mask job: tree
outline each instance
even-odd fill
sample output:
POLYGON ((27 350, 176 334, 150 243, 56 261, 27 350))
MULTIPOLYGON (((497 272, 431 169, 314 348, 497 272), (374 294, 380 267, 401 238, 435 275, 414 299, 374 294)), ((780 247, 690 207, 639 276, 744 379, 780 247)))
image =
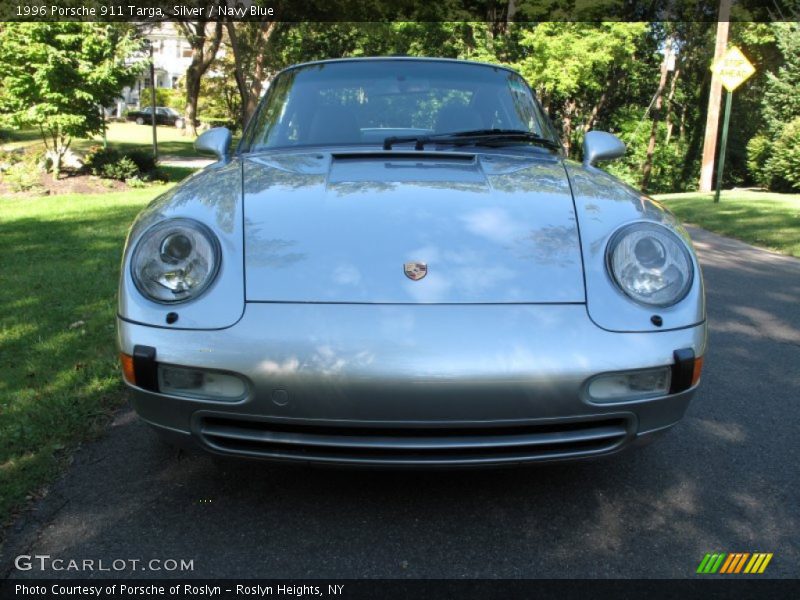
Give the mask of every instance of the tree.
POLYGON ((263 90, 263 83, 269 72, 267 46, 278 25, 276 21, 227 21, 226 26, 229 42, 233 56, 233 71, 240 98, 241 120, 243 127, 255 111, 259 99, 263 90))
POLYGON ((210 15, 216 14, 216 2, 207 2, 198 20, 192 21, 179 21, 178 23, 192 50, 191 60, 185 75, 186 104, 185 113, 186 132, 193 136, 197 134, 196 128, 197 106, 200 93, 201 79, 214 61, 221 43, 223 28, 223 22, 219 19, 212 21, 210 15))
POLYGON ((234 129, 240 129, 239 125, 241 116, 239 91, 234 78, 230 75, 233 71, 233 55, 228 52, 218 58, 213 69, 208 72, 202 80, 201 87, 201 95, 198 105, 198 120, 213 126, 222 125, 228 126, 234 129))
POLYGON ((53 178, 58 180, 62 160, 74 137, 84 137, 101 131, 104 122, 100 109, 114 101, 123 86, 131 83, 140 66, 128 60, 140 44, 132 27, 125 24, 63 22, 10 23, 0 30, 0 65, 0 121, 14 127, 36 127, 52 159, 53 178))
POLYGON ((783 57, 783 64, 774 72, 768 73, 766 87, 762 104, 765 123, 768 131, 773 135, 778 135, 789 122, 800 114, 800 25, 796 22, 780 22, 772 25, 778 47, 783 57))
POLYGON ((562 123, 562 140, 569 154, 577 139, 576 134, 590 130, 609 102, 609 91, 623 86, 630 73, 635 73, 652 57, 645 55, 640 46, 647 41, 647 23, 603 23, 551 22, 533 26, 519 25, 521 55, 515 65, 534 88, 550 116, 559 117, 562 123))

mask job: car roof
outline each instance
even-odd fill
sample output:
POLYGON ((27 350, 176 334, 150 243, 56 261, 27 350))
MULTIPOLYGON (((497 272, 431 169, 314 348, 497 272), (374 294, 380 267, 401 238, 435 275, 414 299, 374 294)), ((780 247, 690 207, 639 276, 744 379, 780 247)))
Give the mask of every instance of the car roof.
POLYGON ((344 62, 355 62, 390 61, 423 62, 436 62, 465 64, 481 66, 505 70, 516 74, 520 74, 516 70, 510 67, 503 65, 484 62, 459 59, 432 57, 398 56, 373 56, 371 57, 350 57, 329 59, 305 62, 292 65, 280 71, 278 74, 295 69, 310 66, 324 64, 344 62))

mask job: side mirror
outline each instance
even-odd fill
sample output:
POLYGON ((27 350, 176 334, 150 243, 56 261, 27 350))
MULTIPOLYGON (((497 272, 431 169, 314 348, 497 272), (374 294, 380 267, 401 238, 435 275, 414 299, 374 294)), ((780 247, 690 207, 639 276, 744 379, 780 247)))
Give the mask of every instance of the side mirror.
POLYGON ((219 127, 210 129, 201 134, 195 141, 195 149, 201 153, 210 153, 215 155, 219 161, 224 162, 228 161, 232 135, 230 130, 224 127, 219 127))
POLYGON ((599 161, 616 159, 624 155, 626 150, 625 144, 619 138, 612 134, 606 132, 596 131, 591 131, 585 134, 583 149, 583 165, 588 166, 593 165, 599 161))

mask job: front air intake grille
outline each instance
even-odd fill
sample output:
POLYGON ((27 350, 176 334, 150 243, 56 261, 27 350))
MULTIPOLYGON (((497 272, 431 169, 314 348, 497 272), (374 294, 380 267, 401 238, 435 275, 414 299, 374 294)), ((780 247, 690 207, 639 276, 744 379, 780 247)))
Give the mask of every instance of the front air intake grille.
POLYGON ((215 451, 235 455, 320 462, 380 464, 407 464, 411 465, 507 463, 582 457, 609 452, 622 446, 628 440, 628 420, 620 418, 551 424, 494 425, 401 427, 375 426, 341 426, 292 424, 217 416, 206 416, 201 419, 198 433, 205 444, 215 451))

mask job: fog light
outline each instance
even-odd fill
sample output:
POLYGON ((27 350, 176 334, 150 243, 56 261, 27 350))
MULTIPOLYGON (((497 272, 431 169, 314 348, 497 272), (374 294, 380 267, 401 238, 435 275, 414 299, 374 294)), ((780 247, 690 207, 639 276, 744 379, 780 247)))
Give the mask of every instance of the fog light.
POLYGON ((162 393, 195 398, 225 400, 238 400, 245 396, 247 386, 243 379, 231 374, 165 365, 160 365, 158 373, 159 389, 162 393))
POLYGON ((671 367, 661 367, 661 368, 603 374, 596 377, 590 381, 587 391, 589 396, 592 401, 605 403, 641 399, 665 395, 669 392, 671 377, 671 367))

